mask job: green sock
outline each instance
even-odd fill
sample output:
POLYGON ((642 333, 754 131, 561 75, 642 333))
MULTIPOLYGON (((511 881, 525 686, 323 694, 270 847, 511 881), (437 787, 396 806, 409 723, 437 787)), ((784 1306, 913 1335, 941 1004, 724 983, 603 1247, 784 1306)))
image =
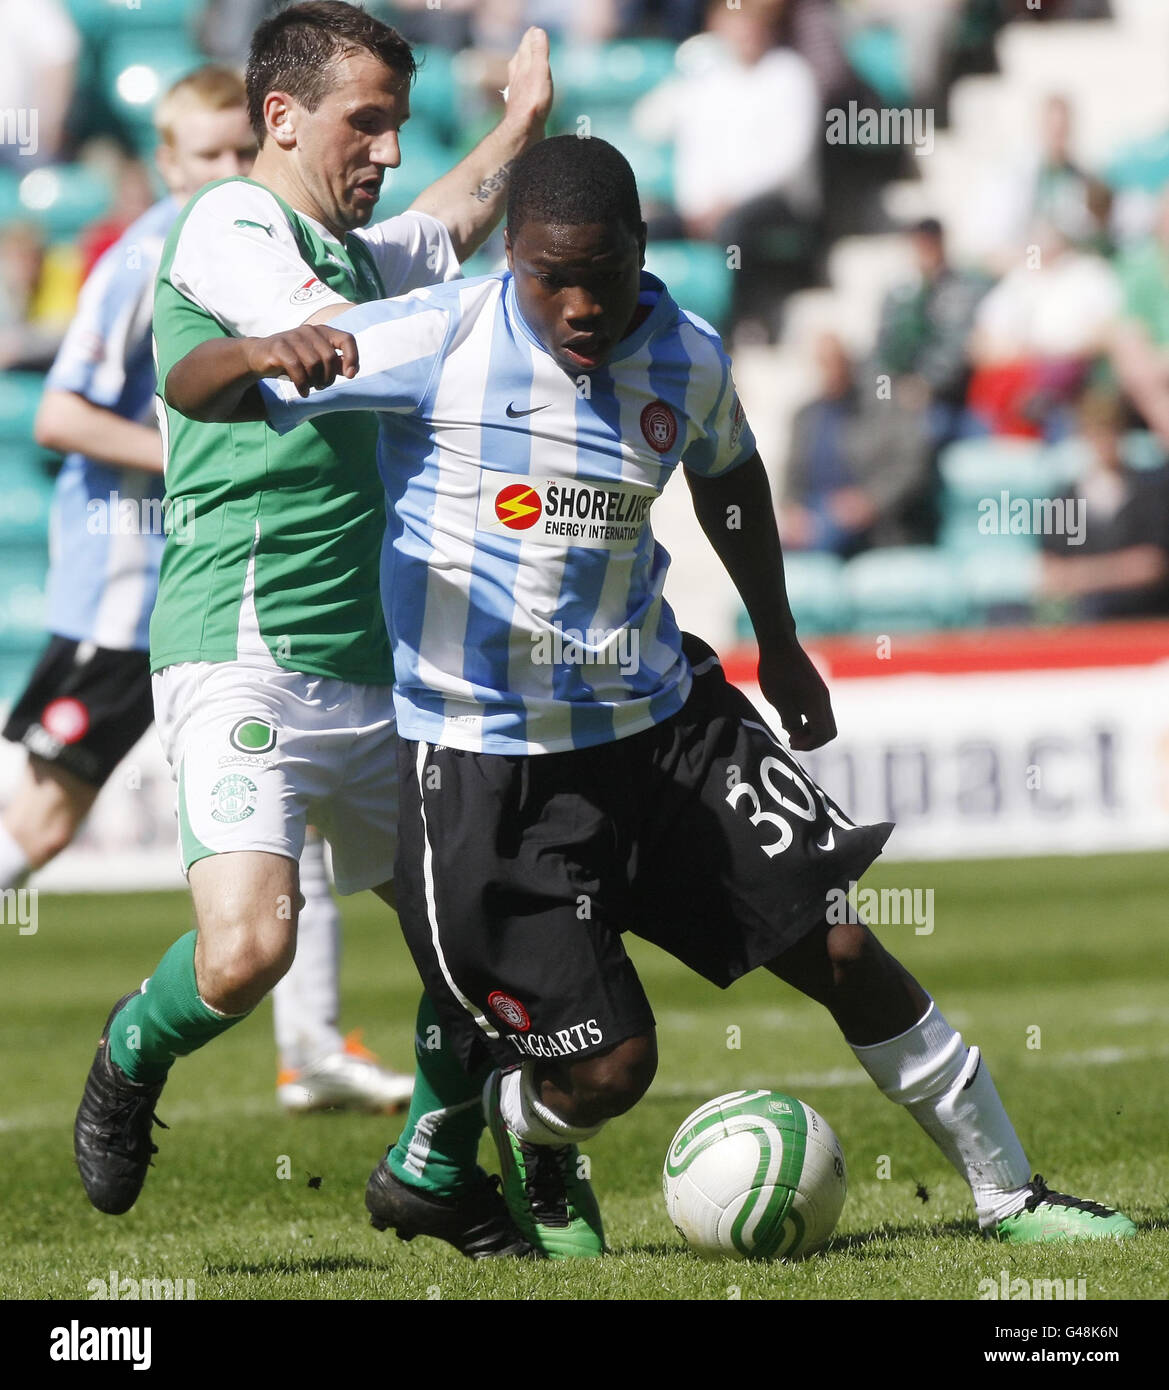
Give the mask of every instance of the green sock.
POLYGON ((223 1016, 207 1006, 198 994, 194 962, 196 931, 191 931, 173 943, 139 993, 118 1012, 110 1031, 109 1052, 113 1062, 132 1080, 152 1085, 165 1079, 175 1058, 192 1053, 248 1015, 223 1016))
POLYGON ((485 1124, 481 1106, 481 1093, 490 1063, 476 1076, 468 1075, 448 1045, 432 1002, 424 995, 420 1002, 416 1025, 416 1069, 414 1090, 405 1130, 387 1154, 387 1167, 403 1182, 448 1196, 458 1194, 477 1173, 479 1140, 485 1124))

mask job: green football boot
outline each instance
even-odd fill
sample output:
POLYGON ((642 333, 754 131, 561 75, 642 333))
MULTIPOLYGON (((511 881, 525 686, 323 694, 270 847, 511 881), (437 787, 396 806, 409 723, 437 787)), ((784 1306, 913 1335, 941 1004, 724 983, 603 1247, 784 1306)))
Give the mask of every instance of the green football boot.
POLYGON ((576 1145, 547 1146, 530 1144, 520 1140, 504 1122, 499 1105, 501 1072, 493 1071, 484 1088, 484 1113, 500 1159, 504 1198, 515 1224, 526 1240, 549 1259, 592 1258, 605 1253, 602 1219, 591 1185, 580 1173, 580 1154, 576 1145))
POLYGON ((1031 1194, 1020 1211, 998 1222, 993 1234, 1001 1241, 1020 1244, 1068 1240, 1126 1238, 1135 1234, 1137 1229, 1133 1222, 1121 1213, 1094 1202, 1076 1198, 1048 1189, 1042 1176, 1037 1174, 1030 1185, 1031 1194))

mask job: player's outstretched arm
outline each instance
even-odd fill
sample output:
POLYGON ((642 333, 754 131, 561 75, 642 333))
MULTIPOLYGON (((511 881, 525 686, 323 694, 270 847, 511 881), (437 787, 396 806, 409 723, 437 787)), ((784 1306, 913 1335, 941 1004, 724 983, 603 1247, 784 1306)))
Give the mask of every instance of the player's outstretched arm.
POLYGON ((411 208, 430 214, 446 225, 458 260, 465 260, 483 243, 503 212, 511 165, 529 147, 544 138, 545 124, 552 103, 553 91, 547 34, 540 28, 529 28, 509 64, 506 112, 498 125, 451 171, 421 193, 411 208))
POLYGON ((759 680, 762 693, 780 715, 793 749, 807 750, 822 746, 837 735, 827 688, 799 642, 785 587, 782 554, 768 480, 757 451, 742 465, 713 479, 685 471, 698 520, 736 587, 753 624, 760 651, 759 680))
POLYGON ((255 384, 265 378, 288 377, 303 398, 311 389, 329 386, 339 374, 352 378, 358 371, 358 351, 352 334, 326 325, 307 325, 264 338, 211 339, 194 348, 169 371, 164 386, 165 401, 174 409, 194 420, 216 423, 263 420, 268 418, 255 384))
POLYGON ((158 473, 163 469, 161 437, 153 426, 134 422, 104 407, 96 405, 75 391, 49 388, 43 393, 34 425, 34 437, 41 446, 64 454, 79 452, 96 461, 158 473))

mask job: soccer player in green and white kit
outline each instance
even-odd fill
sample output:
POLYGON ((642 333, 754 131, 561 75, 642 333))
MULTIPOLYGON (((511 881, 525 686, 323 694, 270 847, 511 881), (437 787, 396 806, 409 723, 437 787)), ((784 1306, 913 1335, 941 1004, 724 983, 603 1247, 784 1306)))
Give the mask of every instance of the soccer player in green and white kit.
MULTIPOLYGON (((170 511, 183 518, 183 535, 168 537, 150 635, 157 724, 178 785, 180 841, 199 926, 173 944, 144 985, 119 1001, 107 1021, 75 1123, 75 1153, 92 1204, 115 1215, 135 1203, 150 1163, 153 1110, 173 1059, 199 1048, 246 1016, 289 968, 296 943, 297 865, 307 822, 318 825, 333 845, 337 886, 343 894, 370 887, 391 904, 397 799, 391 662, 377 588, 385 505, 374 463, 376 419, 356 416, 283 443, 263 426, 206 426, 162 412, 170 511)), ((159 378, 197 343, 309 324, 346 306, 451 278, 497 220, 508 164, 541 135, 552 94, 545 35, 530 29, 511 63, 506 116, 457 169, 428 189, 404 215, 369 227, 385 169, 397 167, 415 60, 398 33, 346 3, 313 3, 282 11, 257 28, 247 70, 249 113, 261 148, 251 177, 209 185, 186 207, 166 244, 156 295, 155 338, 159 378)), ((454 1123, 446 1185, 437 1201, 420 1192, 414 1228, 450 1239, 469 1254, 530 1253, 475 1160, 480 1124, 476 1111, 454 1123)), ((456 1062, 439 1053, 424 1058, 455 1090, 437 1096, 423 1079, 415 1104, 420 1114, 460 1105, 473 1093, 456 1062)))

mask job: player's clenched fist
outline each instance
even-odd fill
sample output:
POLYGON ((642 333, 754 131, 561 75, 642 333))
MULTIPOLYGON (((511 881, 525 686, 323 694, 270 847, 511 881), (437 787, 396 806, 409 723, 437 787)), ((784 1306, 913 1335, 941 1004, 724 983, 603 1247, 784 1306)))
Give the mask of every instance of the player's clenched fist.
POLYGON ((806 751, 819 747, 836 737, 837 731, 827 687, 810 659, 793 636, 782 648, 761 650, 758 672, 760 688, 764 696, 779 713, 793 750, 806 751))
POLYGON ((286 376, 304 398, 311 390, 329 386, 339 374, 352 379, 358 371, 358 355, 355 340, 350 333, 325 325, 307 325, 268 337, 244 339, 242 344, 248 373, 255 379, 286 376))

